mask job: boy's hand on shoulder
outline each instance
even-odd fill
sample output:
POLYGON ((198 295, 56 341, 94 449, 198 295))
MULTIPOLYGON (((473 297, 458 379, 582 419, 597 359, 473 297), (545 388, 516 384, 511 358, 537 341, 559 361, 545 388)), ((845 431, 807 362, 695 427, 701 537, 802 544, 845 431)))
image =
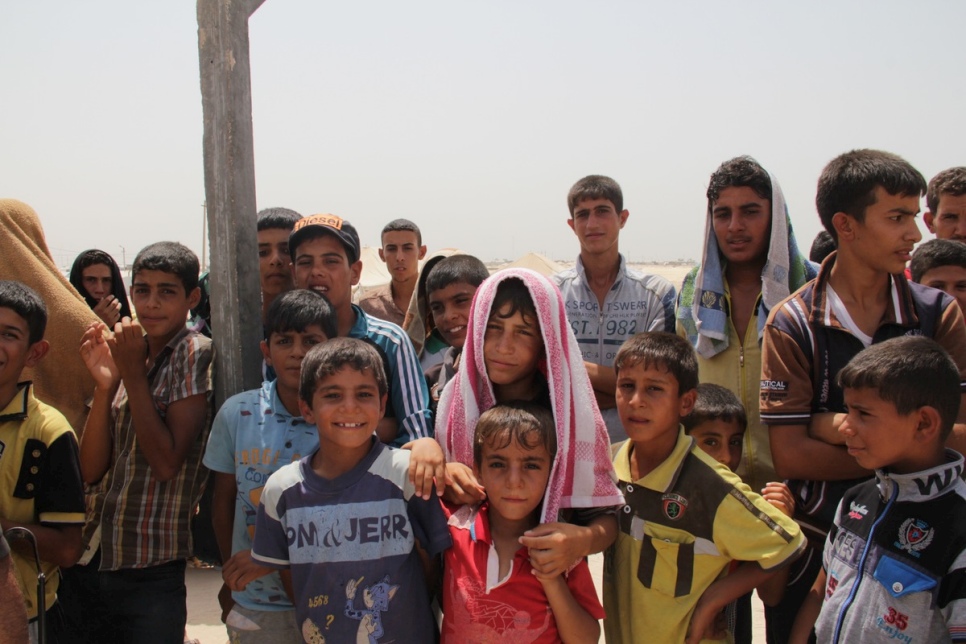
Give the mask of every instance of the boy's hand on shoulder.
POLYGON ((762 489, 761 494, 763 498, 791 519, 794 515, 795 509, 795 500, 788 486, 781 482, 770 482, 762 489))
POLYGON ((105 324, 112 328, 116 323, 120 321, 120 317, 121 303, 112 295, 107 295, 98 302, 92 310, 105 324))
POLYGON ((241 550, 228 559, 222 566, 222 575, 226 586, 233 591, 243 591, 249 583, 272 572, 271 568, 258 564, 252 559, 250 550, 241 550))
POLYGON ((411 450, 409 477, 415 488, 416 495, 425 500, 430 500, 435 477, 437 493, 442 496, 446 486, 446 461, 442 449, 435 439, 426 437, 405 444, 402 448, 411 450))
POLYGON ((472 469, 461 463, 452 462, 446 464, 446 482, 443 496, 446 501, 456 505, 474 505, 483 501, 486 497, 485 489, 478 481, 474 475, 472 469))
POLYGON ((146 364, 148 347, 142 327, 138 322, 126 317, 117 324, 112 338, 107 340, 122 380, 127 381, 134 378, 147 376, 146 364))
POLYGON ((87 329, 81 338, 80 354, 97 387, 103 390, 113 389, 118 383, 120 379, 119 372, 115 363, 107 341, 111 334, 106 325, 100 322, 94 322, 87 329))
POLYGON ((539 525, 523 534, 518 541, 528 549, 531 564, 538 578, 558 576, 565 572, 589 551, 592 535, 589 528, 561 522, 553 522, 539 525))

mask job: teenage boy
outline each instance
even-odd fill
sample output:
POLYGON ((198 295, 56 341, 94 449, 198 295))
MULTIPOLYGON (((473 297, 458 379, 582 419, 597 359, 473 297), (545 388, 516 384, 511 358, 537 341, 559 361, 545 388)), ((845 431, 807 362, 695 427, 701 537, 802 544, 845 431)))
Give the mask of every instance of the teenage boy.
POLYGON ((520 546, 520 537, 540 523, 541 508, 557 452, 556 431, 552 414, 544 407, 533 403, 516 402, 494 406, 481 415, 474 431, 473 456, 475 476, 487 490, 487 499, 480 505, 446 506, 453 546, 444 553, 442 643, 466 641, 510 641, 575 643, 598 642, 600 635, 599 620, 604 617, 586 560, 581 559, 567 572, 543 576, 532 565, 527 548, 520 546))
POLYGON ((358 283, 362 268, 359 237, 351 223, 331 214, 319 214, 304 218, 296 224, 289 241, 296 287, 314 290, 325 296, 335 310, 338 336, 366 339, 378 349, 383 359, 389 386, 389 417, 380 421, 378 431, 381 440, 400 446, 419 438, 432 436, 432 424, 427 385, 410 339, 398 325, 371 317, 351 301, 353 286, 358 283))
POLYGON ((760 406, 762 420, 769 428, 775 470, 788 481, 797 501, 796 519, 811 540, 810 556, 800 559, 790 577, 799 581, 788 588, 781 606, 766 610, 770 642, 787 640, 793 619, 820 566, 821 548, 843 492, 872 473, 848 453, 837 430, 847 411, 836 377, 841 368, 866 346, 902 335, 922 335, 936 339, 952 356, 966 376, 966 331, 961 310, 947 294, 906 281, 903 271, 914 245, 922 238, 916 223, 920 197, 927 187, 922 175, 899 156, 875 150, 854 150, 832 160, 821 173, 815 201, 823 226, 836 240, 838 250, 825 260, 817 277, 772 310, 763 337, 760 406))
POLYGON ((695 352, 686 340, 670 333, 644 333, 633 336, 623 344, 615 359, 617 408, 629 438, 616 452, 614 464, 627 505, 618 513, 619 531, 616 543, 605 554, 604 582, 605 630, 608 643, 726 641, 725 632, 714 624, 725 606, 767 580, 780 567, 795 559, 805 545, 797 524, 748 488, 696 445, 679 424, 695 404, 698 370, 695 352), (734 560, 742 562, 728 576, 722 576, 734 560))
POLYGON ((191 554, 190 519, 201 495, 206 476, 201 460, 212 411, 211 365, 213 354, 210 339, 186 328, 187 313, 199 300, 197 256, 187 248, 176 242, 158 242, 140 250, 133 264, 131 294, 138 321, 124 318, 111 333, 103 323, 94 323, 82 337, 81 354, 97 385, 80 447, 81 471, 86 484, 98 487, 90 502, 84 534, 88 552, 64 579, 69 586, 75 641, 142 643, 182 641, 186 619, 185 561, 191 554))
POLYGON ((419 263, 426 255, 426 246, 422 244, 420 229, 414 223, 406 219, 397 219, 392 221, 383 228, 381 235, 381 246, 378 251, 380 259, 385 262, 391 278, 389 283, 369 290, 360 298, 358 304, 369 315, 402 326, 413 294, 417 285, 419 273, 419 263))
POLYGON ((929 231, 935 234, 937 238, 966 242, 966 167, 952 167, 939 173, 930 181, 926 192, 927 210, 924 214, 923 219, 929 231))
POLYGON ((410 453, 385 446, 372 435, 385 409, 387 385, 381 358, 372 344, 352 338, 338 338, 312 348, 303 360, 298 404, 304 419, 318 428, 319 450, 278 470, 265 485, 258 508, 252 557, 266 566, 285 570, 291 581, 297 623, 306 642, 351 642, 366 641, 433 642, 439 632, 431 609, 426 570, 437 568, 433 559, 452 544, 436 493, 426 500, 416 495, 408 476, 410 453))
POLYGON ((839 504, 825 547, 823 568, 796 623, 795 641, 804 643, 813 622, 819 642, 966 642, 966 488, 963 455, 944 447, 960 408, 960 371, 941 347, 926 337, 901 337, 877 344, 859 353, 837 376, 848 406, 847 418, 838 426, 850 454, 864 468, 875 471, 875 478, 849 489, 839 504))
POLYGON ((203 463, 213 472, 212 523, 223 561, 222 573, 227 588, 236 589, 223 607, 229 639, 236 644, 262 644, 299 641, 300 632, 296 625, 294 608, 277 572, 264 577, 263 568, 251 560, 251 548, 258 503, 268 477, 286 464, 297 461, 319 448, 316 428, 302 419, 298 404, 301 363, 310 348, 336 336, 334 311, 325 298, 313 291, 298 289, 279 295, 268 310, 265 321, 265 338, 260 345, 266 362, 274 367, 277 379, 263 383, 261 388, 241 393, 227 400, 215 416, 203 463))
MULTIPOLYGON (((75 435, 66 419, 55 409, 36 399, 30 382, 19 382, 23 368, 36 366, 48 352, 49 345, 44 336, 47 320, 46 306, 37 293, 19 282, 0 280, 0 458, 0 534, 13 528, 26 528, 34 534, 43 571, 47 578, 45 601, 49 642, 67 642, 71 639, 63 627, 60 605, 57 601, 58 567, 70 568, 79 558, 83 550, 81 531, 84 520, 84 500, 75 435)), ((3 597, 2 602, 25 604, 34 642, 37 636, 38 602, 37 569, 33 550, 26 541, 17 541, 13 550, 13 561, 21 592, 3 597)))
POLYGON ((302 218, 300 214, 290 209, 277 207, 260 210, 257 215, 257 239, 262 300, 262 320, 275 298, 293 288, 291 265, 291 257, 289 251, 289 237, 296 222, 302 218))
POLYGON ((734 392, 748 411, 748 427, 744 435, 743 458, 736 472, 753 490, 760 493, 767 483, 778 480, 773 467, 767 429, 760 421, 757 402, 761 369, 760 342, 768 311, 816 275, 816 268, 802 256, 795 239, 781 188, 776 179, 751 157, 743 156, 722 163, 711 176, 707 192, 706 232, 702 260, 685 278, 677 308, 677 333, 688 339, 697 352, 701 382, 720 384, 734 392))
POLYGON ((675 288, 661 276, 643 274, 628 268, 618 246, 620 232, 629 217, 629 212, 624 208, 621 188, 612 178, 598 175, 590 175, 580 180, 570 189, 567 199, 569 216, 567 223, 578 238, 580 250, 575 267, 556 274, 554 279, 561 291, 565 303, 568 319, 581 350, 585 364, 612 443, 627 438, 619 420, 614 401, 615 377, 613 367, 616 351, 625 340, 640 331, 673 331, 674 325, 675 288))
POLYGON ((944 291, 956 300, 962 311, 966 312, 966 243, 944 239, 935 239, 924 243, 916 248, 909 266, 912 281, 944 291))
POLYGON ((437 374, 428 374, 427 379, 431 387, 431 399, 435 406, 445 385, 455 374, 458 368, 458 361, 465 343, 471 307, 477 289, 489 275, 488 269, 478 258, 468 255, 455 255, 443 259, 431 268, 426 280, 427 301, 432 326, 448 346, 437 374))

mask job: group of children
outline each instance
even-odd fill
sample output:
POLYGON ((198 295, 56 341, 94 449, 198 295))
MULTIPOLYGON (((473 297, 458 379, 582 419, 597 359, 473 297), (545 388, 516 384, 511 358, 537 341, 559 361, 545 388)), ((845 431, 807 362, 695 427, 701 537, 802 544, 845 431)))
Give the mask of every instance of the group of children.
MULTIPOLYGON (((291 220, 291 233, 266 242, 262 285, 289 255, 295 289, 278 288, 265 303, 262 350, 270 380, 225 402, 211 421, 212 342, 185 325, 200 296, 197 259, 180 244, 158 243, 139 252, 132 269, 131 302, 137 319, 119 316, 120 297, 101 306, 79 349, 96 385, 80 444, 61 415, 34 398, 19 374, 44 358, 46 311, 38 295, 17 282, 0 282, 0 468, 7 484, 0 498, 0 525, 32 529, 49 578, 45 605, 52 641, 178 642, 186 623, 184 563, 191 550, 189 523, 211 469, 212 523, 223 562, 223 615, 231 642, 415 641, 595 642, 602 618, 607 642, 718 642, 734 638, 736 605, 754 589, 766 604, 784 602, 792 563, 806 550, 806 535, 793 518, 803 498, 778 481, 752 491, 734 472, 741 460, 747 409, 726 387, 699 383, 699 358, 689 340, 664 331, 630 334, 613 356, 613 406, 626 438, 613 444, 562 297, 553 280, 515 268, 490 275, 479 261, 463 254, 437 258, 411 285, 409 301, 422 302, 418 352, 399 326, 373 318, 350 300, 361 269, 359 237, 350 223, 330 214, 291 220), (602 607, 585 557, 605 552, 602 607)), ((960 411, 961 370, 936 342, 915 335, 873 342, 832 374, 848 408, 834 428, 857 467, 876 476, 847 492, 835 513, 820 572, 790 629, 793 642, 808 642, 814 625, 819 641, 965 641, 966 632, 966 519, 962 456, 944 447, 960 411)), ((398 221, 387 227, 401 276, 426 252, 417 231, 398 221)), ((933 261, 925 245, 912 262, 913 279, 946 281, 941 248, 933 261)), ((30 618, 39 615, 26 550, 12 547, 30 618)), ((406 299, 390 287, 380 305, 399 314, 406 299)), ((769 401, 789 405, 774 377, 769 401)), ((904 225, 904 203, 885 220, 904 225)), ((884 180, 866 189, 896 196, 884 180)))

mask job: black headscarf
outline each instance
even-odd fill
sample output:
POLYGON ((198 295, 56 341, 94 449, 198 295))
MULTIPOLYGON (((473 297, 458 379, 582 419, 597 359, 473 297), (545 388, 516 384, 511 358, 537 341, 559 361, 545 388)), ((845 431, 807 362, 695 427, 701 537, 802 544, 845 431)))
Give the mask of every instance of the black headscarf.
POLYGON ((99 303, 91 297, 83 285, 82 273, 84 268, 100 264, 106 265, 111 269, 112 285, 112 295, 121 304, 120 317, 131 317, 131 312, 124 284, 118 264, 109 254, 100 250, 92 249, 83 252, 75 259, 70 272, 69 281, 84 298, 88 305, 93 309, 99 303))

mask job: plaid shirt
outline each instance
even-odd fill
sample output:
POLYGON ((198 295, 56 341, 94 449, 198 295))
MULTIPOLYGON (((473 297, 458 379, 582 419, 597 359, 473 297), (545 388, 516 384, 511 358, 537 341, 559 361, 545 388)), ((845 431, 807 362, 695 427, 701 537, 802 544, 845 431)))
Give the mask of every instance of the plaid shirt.
POLYGON ((125 386, 122 381, 112 405, 113 423, 112 431, 113 441, 112 465, 88 505, 88 518, 84 536, 89 549, 96 549, 97 530, 100 526, 101 570, 142 568, 188 558, 191 553, 190 517, 200 498, 207 472, 201 463, 212 414, 212 387, 211 370, 213 351, 211 340, 186 328, 172 339, 159 354, 148 374, 149 385, 157 412, 164 420, 169 404, 196 394, 207 394, 208 402, 205 423, 177 476, 166 482, 158 481, 138 446, 125 386))

